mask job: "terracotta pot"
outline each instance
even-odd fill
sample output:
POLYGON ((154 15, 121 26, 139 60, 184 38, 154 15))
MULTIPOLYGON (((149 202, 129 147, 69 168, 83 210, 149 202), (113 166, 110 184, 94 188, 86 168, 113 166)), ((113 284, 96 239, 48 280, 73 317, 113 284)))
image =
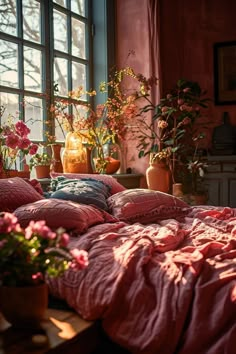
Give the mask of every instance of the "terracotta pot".
POLYGON ((172 195, 178 197, 178 198, 182 198, 183 196, 183 184, 181 183, 174 183, 172 186, 172 195))
POLYGON ((148 188, 153 190, 157 190, 162 192, 169 193, 170 187, 170 172, 168 166, 163 162, 151 162, 149 166, 146 171, 146 177, 148 188))
POLYGON ((17 327, 37 327, 44 316, 48 305, 48 288, 46 283, 32 286, 19 287, 0 286, 0 310, 5 318, 12 326, 17 327))
POLYGON ((46 178, 50 178, 50 165, 37 165, 39 166, 35 166, 36 176, 39 179, 46 178))
POLYGON ((51 171, 56 172, 63 172, 63 167, 61 159, 61 154, 62 144, 56 143, 51 145, 52 152, 52 156, 51 171))
POLYGON ((191 201, 193 205, 206 205, 208 198, 207 194, 193 194, 195 195, 191 195, 191 201))
POLYGON ((30 178, 30 171, 23 171, 11 170, 7 170, 5 171, 1 171, 0 174, 0 178, 6 178, 17 177, 26 178, 30 178))

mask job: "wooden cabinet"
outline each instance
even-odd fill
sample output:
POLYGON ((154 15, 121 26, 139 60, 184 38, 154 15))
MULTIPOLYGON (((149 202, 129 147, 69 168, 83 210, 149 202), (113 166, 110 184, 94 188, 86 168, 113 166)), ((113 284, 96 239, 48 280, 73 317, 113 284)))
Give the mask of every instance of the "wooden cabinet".
POLYGON ((236 207, 236 156, 212 156, 208 158, 208 165, 207 172, 204 178, 204 184, 208 192, 208 205, 223 206, 236 207))

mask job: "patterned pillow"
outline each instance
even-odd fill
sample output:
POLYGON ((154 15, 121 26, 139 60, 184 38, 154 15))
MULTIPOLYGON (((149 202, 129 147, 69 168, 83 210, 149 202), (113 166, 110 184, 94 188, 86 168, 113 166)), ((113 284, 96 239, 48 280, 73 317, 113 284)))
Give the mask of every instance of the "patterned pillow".
POLYGON ((99 208, 104 210, 108 210, 106 199, 110 196, 110 187, 101 181, 96 180, 92 179, 68 179, 62 176, 56 178, 51 181, 51 190, 50 197, 59 199, 70 200, 74 202, 93 205, 99 208))
POLYGON ((26 227, 31 220, 37 221, 41 220, 45 220, 47 225, 52 229, 56 229, 62 227, 68 231, 75 231, 79 233, 85 232, 90 226, 101 223, 108 222, 112 222, 117 220, 111 216, 111 215, 105 212, 91 206, 87 205, 80 204, 69 201, 59 199, 50 199, 40 200, 36 202, 21 206, 14 211, 14 213, 17 217, 19 222, 22 227, 26 227))
POLYGON ((131 222, 138 222, 146 224, 169 218, 174 218, 178 216, 186 215, 188 209, 191 207, 187 204, 178 198, 173 196, 162 192, 145 189, 129 189, 109 197, 107 200, 108 205, 113 216, 117 217, 121 220, 131 222))
POLYGON ((103 182, 111 187, 110 194, 112 195, 118 192, 120 192, 124 190, 126 190, 126 188, 117 181, 113 176, 102 174, 81 174, 65 173, 61 173, 51 172, 51 178, 53 179, 59 176, 63 176, 70 179, 77 179, 88 178, 98 180, 103 182))
POLYGON ((44 199, 42 195, 36 191, 34 187, 22 178, 18 177, 13 177, 15 178, 0 179, 0 211, 4 211, 13 212, 17 208, 22 205, 44 199))

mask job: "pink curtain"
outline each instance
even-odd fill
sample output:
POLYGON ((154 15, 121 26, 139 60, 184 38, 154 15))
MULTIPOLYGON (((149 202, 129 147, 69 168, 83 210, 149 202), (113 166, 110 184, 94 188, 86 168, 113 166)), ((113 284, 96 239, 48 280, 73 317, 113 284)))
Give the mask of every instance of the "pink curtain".
MULTIPOLYGON (((151 94, 152 103, 156 104, 159 103, 161 86, 160 73, 160 58, 159 41, 160 17, 159 12, 160 4, 160 0, 117 0, 116 3, 116 57, 117 67, 120 68, 127 65, 133 68, 136 73, 140 73, 147 77, 157 77, 159 80, 158 85, 153 87, 151 94), (134 54, 128 55, 130 53, 134 54)), ((125 167, 130 167, 135 172, 145 174, 149 161, 148 157, 139 160, 135 142, 127 139, 124 145, 125 167)), ((145 179, 143 185, 145 187, 145 179)))
POLYGON ((158 86, 153 87, 151 94, 152 98, 152 102, 157 104, 160 100, 160 92, 162 91, 161 82, 160 58, 160 0, 147 0, 148 19, 147 17, 148 25, 149 37, 150 65, 150 72, 151 76, 157 77, 159 79, 158 86))

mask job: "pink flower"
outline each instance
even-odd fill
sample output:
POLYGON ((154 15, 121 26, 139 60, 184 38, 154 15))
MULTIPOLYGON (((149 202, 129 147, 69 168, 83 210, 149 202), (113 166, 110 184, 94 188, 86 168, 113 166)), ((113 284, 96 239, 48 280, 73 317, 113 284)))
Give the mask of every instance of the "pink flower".
POLYGON ((43 274, 40 272, 36 272, 38 273, 32 274, 32 280, 35 282, 42 280, 43 280, 43 274))
POLYGON ((168 123, 164 120, 159 120, 158 123, 158 128, 163 129, 167 128, 168 127, 168 123))
POLYGON ((167 99, 171 99, 172 98, 172 94, 167 94, 166 98, 167 96, 167 99))
POLYGON ((182 122, 183 125, 187 125, 191 123, 191 119, 189 117, 185 117, 182 122))
POLYGON ((29 154, 31 155, 35 155, 37 153, 38 149, 38 145, 36 144, 31 144, 29 148, 29 154))
POLYGON ((164 113, 168 111, 169 109, 169 107, 165 106, 164 105, 161 109, 162 112, 164 113))
POLYGON ((1 214, 0 223, 0 233, 9 233, 13 231, 21 231, 21 229, 17 219, 13 214, 5 212, 2 217, 2 215, 1 214))
POLYGON ((31 142, 27 137, 23 137, 22 140, 20 140, 18 144, 18 148, 23 150, 28 148, 30 146, 31 142))
POLYGON ((183 91, 185 93, 189 92, 191 89, 192 88, 186 87, 188 88, 184 88, 183 91))
POLYGON ((16 149, 19 143, 19 137, 12 132, 6 137, 6 145, 11 148, 14 149, 16 149))
POLYGON ((178 99, 177 101, 178 105, 183 105, 184 101, 183 99, 178 99))
POLYGON ((83 250, 74 249, 70 251, 71 254, 74 259, 74 262, 72 262, 71 267, 74 268, 82 269, 85 268, 88 264, 88 254, 87 252, 83 250))
POLYGON ((28 226, 25 230, 25 235, 26 239, 30 239, 35 232, 43 238, 48 239, 55 239, 56 237, 56 233, 51 230, 46 224, 45 220, 40 220, 42 221, 36 221, 38 222, 31 221, 28 226))
POLYGON ((28 136, 28 135, 30 132, 30 130, 23 121, 18 121, 15 125, 16 132, 19 136, 24 137, 28 136))
POLYGON ((68 245, 69 239, 69 235, 67 233, 63 233, 60 237, 60 246, 65 247, 68 245))

